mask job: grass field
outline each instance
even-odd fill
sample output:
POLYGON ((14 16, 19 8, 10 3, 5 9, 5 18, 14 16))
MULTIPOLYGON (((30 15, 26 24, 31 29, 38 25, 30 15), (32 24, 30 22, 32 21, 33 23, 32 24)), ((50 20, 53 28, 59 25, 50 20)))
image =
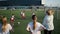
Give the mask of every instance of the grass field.
MULTIPOLYGON (((8 22, 10 22, 10 18, 13 13, 15 16, 15 20, 14 25, 15 23, 14 28, 14 32, 11 32, 11 34, 30 34, 26 31, 26 27, 29 22, 33 20, 31 20, 32 12, 30 11, 25 11, 26 17, 27 18, 23 20, 23 18, 22 20, 20 14, 21 10, 12 10, 14 11, 8 10, 0 10, 0 15, 3 15, 7 17, 8 18, 8 22), (18 22, 22 23, 18 25, 17 22, 18 22)), ((51 33, 54 34, 60 34, 60 19, 56 19, 56 11, 54 15, 55 16, 54 20, 54 24, 55 28, 53 32, 51 33)), ((37 11, 35 12, 38 18, 38 22, 41 22, 42 23, 45 13, 44 10, 39 10, 41 11, 37 11)), ((43 34, 43 30, 42 33, 43 34)))

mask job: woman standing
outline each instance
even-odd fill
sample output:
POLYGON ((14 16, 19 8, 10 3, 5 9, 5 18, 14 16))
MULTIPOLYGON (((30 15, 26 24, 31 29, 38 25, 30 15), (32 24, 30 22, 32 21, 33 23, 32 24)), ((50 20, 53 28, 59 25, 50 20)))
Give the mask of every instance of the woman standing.
POLYGON ((34 21, 30 22, 29 23, 26 29, 27 29, 28 32, 30 32, 30 34, 41 34, 41 29, 45 29, 45 28, 41 23, 37 22, 37 18, 36 15, 32 15, 32 20, 34 21))
POLYGON ((2 22, 3 20, 2 29, 2 34, 10 34, 10 32, 8 31, 12 30, 12 29, 11 25, 7 23, 7 18, 4 16, 3 15, 2 22))
POLYGON ((54 11, 51 9, 50 9, 46 11, 46 16, 44 17, 43 24, 46 28, 44 31, 44 34, 51 34, 51 33, 54 29, 53 20, 54 16, 53 18, 54 11))

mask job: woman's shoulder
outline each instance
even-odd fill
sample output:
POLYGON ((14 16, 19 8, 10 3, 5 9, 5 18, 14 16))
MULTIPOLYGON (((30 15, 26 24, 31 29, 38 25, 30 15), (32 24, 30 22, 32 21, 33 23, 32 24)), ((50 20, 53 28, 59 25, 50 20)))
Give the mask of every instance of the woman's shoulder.
POLYGON ((32 21, 28 23, 28 25, 32 25, 34 23, 32 21))
POLYGON ((43 25, 39 22, 37 22, 37 24, 39 27, 43 25))
POLYGON ((36 23, 39 25, 42 23, 38 22, 36 23))

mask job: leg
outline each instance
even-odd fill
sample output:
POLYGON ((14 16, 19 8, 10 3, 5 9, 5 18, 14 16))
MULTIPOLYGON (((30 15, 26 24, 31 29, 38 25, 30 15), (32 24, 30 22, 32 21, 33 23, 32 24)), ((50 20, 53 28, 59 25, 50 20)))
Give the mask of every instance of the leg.
POLYGON ((52 31, 48 31, 48 34, 51 34, 52 31))
POLYGON ((44 34, 48 34, 48 31, 46 30, 44 30, 44 34))

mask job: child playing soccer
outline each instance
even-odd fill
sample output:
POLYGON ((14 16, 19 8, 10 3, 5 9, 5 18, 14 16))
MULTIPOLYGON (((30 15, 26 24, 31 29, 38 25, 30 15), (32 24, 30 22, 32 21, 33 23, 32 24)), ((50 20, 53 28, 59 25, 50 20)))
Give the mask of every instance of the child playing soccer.
POLYGON ((25 11, 21 12, 21 15, 22 19, 25 19, 25 11))
POLYGON ((13 13, 10 19, 10 23, 13 29, 14 32, 14 27, 15 15, 13 13))
POLYGON ((11 24, 13 27, 14 23, 15 17, 13 13, 10 19, 11 24))

